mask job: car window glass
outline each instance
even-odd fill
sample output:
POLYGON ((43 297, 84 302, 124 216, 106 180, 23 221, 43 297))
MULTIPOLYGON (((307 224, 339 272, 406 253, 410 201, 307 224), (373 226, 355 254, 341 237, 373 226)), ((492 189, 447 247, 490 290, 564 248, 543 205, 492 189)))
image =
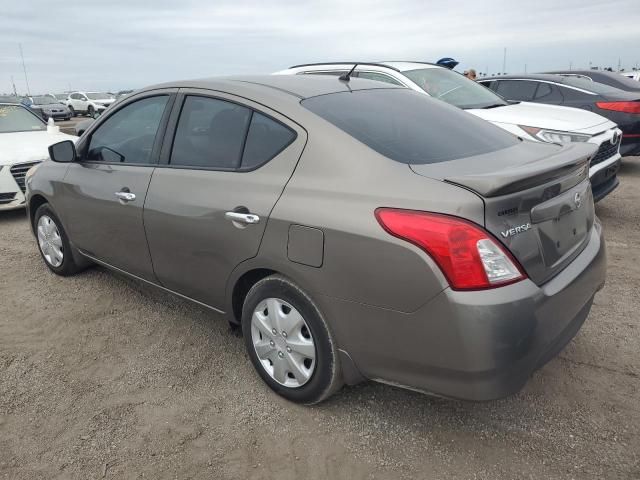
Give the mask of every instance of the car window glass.
POLYGON ((412 70, 401 72, 407 77, 431 96, 460 108, 465 109, 475 109, 495 106, 506 105, 505 101, 490 90, 454 71, 444 68, 435 67, 412 70))
POLYGON ((401 86, 403 84, 388 75, 380 73, 374 72, 358 72, 357 75, 359 78, 363 78, 371 80, 383 82, 401 86))
POLYGON ((254 112, 251 121, 242 159, 242 169, 251 169, 261 165, 267 162, 283 150, 294 140, 296 136, 295 132, 278 122, 260 113, 254 112))
POLYGON ((156 134, 169 97, 165 95, 142 99, 128 105, 114 113, 99 126, 91 136, 86 159, 96 161, 146 164, 151 162, 151 155, 156 134))
POLYGON ((516 80, 502 80, 498 82, 497 93, 506 99, 511 100, 518 100, 525 101, 533 99, 537 86, 537 82, 516 80))
POLYGON ((393 89, 362 90, 321 95, 303 100, 302 105, 377 152, 399 162, 410 164, 429 164, 497 151, 517 144, 519 140, 513 135, 483 120, 445 103, 408 89, 393 89))
POLYGON ((561 94, 558 88, 553 85, 542 82, 538 84, 538 88, 535 95, 535 100, 543 102, 550 102, 552 103, 557 102, 561 102, 563 99, 561 94))
POLYGON ((239 167, 243 148, 251 116, 251 109, 233 103, 217 99, 195 96, 187 96, 182 108, 174 140, 170 161, 170 165, 220 169, 234 169, 239 167))

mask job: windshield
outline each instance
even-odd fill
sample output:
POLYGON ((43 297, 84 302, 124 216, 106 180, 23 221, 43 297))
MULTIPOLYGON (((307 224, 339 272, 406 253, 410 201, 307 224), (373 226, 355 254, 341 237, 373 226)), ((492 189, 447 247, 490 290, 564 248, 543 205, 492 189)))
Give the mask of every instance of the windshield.
POLYGON ((59 103, 58 101, 48 96, 39 96, 37 97, 33 97, 33 104, 38 105, 42 105, 55 104, 59 103))
POLYGON ((562 83, 589 91, 594 93, 606 95, 620 93, 620 90, 614 87, 586 79, 578 77, 572 76, 566 76, 562 78, 562 83))
POLYGON ((116 98, 112 94, 108 93, 86 93, 87 97, 92 100, 97 100, 112 99, 116 98))
POLYGON ((0 133, 4 133, 30 131, 39 131, 46 130, 46 124, 23 107, 16 105, 0 105, 0 133))
POLYGON ((487 122, 444 103, 412 90, 399 88, 387 89, 380 88, 322 95, 302 100, 302 105, 382 155, 399 162, 410 164, 430 164, 493 152, 515 145, 520 141, 513 135, 487 122))
POLYGON ((401 72, 406 76, 433 97, 441 100, 463 109, 473 109, 490 107, 498 105, 507 105, 507 103, 499 96, 487 88, 451 70, 442 68, 426 68, 401 72))

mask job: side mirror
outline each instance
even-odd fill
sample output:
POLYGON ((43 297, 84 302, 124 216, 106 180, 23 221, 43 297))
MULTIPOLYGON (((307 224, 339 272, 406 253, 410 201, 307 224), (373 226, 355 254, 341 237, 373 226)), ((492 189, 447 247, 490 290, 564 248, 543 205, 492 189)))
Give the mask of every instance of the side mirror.
POLYGON ((72 141, 66 140, 61 142, 51 145, 48 149, 50 157, 53 161, 61 163, 68 163, 76 161, 77 155, 75 145, 72 141))

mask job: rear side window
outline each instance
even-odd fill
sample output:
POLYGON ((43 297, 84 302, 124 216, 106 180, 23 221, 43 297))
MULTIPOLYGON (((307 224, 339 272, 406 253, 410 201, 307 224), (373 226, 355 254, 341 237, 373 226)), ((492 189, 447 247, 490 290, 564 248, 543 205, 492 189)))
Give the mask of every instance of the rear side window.
POLYGON ((253 169, 267 162, 283 150, 295 139, 296 135, 293 131, 276 121, 268 117, 254 111, 251 121, 250 127, 248 133, 241 164, 243 169, 253 169))
POLYGON ((535 100, 540 102, 559 103, 563 101, 563 97, 558 88, 554 85, 540 82, 538 85, 538 88, 536 92, 535 100))
POLYGON ((243 148, 252 113, 250 109, 237 104, 217 99, 194 96, 187 96, 182 109, 174 140, 170 163, 174 165, 218 169, 235 169, 239 167, 243 148))
POLYGON ((497 93, 506 99, 511 100, 518 100, 525 101, 532 100, 536 91, 537 86, 537 82, 516 80, 502 80, 498 82, 497 93))
POLYGON ((497 151, 517 144, 519 140, 514 136, 487 122, 457 108, 408 89, 397 89, 393 88, 343 92, 309 98, 302 101, 302 105, 379 153, 399 162, 410 164, 429 164, 497 151))

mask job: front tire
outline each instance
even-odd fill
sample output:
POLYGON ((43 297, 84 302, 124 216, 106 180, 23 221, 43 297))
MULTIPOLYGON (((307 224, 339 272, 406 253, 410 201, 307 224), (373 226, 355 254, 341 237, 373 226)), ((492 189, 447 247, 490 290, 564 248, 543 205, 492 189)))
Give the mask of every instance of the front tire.
POLYGON ((93 106, 91 105, 89 105, 88 108, 87 113, 90 118, 95 118, 95 110, 93 106))
POLYGON ((319 403, 337 391, 343 385, 336 344, 332 337, 328 326, 317 306, 306 293, 288 279, 280 275, 274 275, 258 281, 251 289, 244 300, 242 316, 242 329, 246 347, 252 363, 260 376, 274 392, 296 403, 311 404, 319 403))
POLYGON ((77 115, 77 113, 76 113, 74 108, 72 106, 68 106, 68 108, 70 111, 70 116, 72 117, 76 117, 77 115))
POLYGON ((59 219, 49 204, 43 204, 36 211, 33 222, 34 231, 38 242, 38 247, 41 255, 47 267, 57 275, 68 276, 75 274, 82 269, 75 261, 70 243, 59 219))

